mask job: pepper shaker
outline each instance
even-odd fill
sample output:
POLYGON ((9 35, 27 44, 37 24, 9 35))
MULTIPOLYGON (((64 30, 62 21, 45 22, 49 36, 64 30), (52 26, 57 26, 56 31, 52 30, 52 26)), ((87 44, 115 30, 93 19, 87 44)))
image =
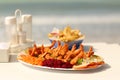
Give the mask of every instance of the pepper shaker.
POLYGON ((32 40, 32 15, 28 14, 24 14, 26 15, 22 15, 22 19, 23 27, 23 31, 27 32, 26 33, 26 39, 28 40, 32 40))

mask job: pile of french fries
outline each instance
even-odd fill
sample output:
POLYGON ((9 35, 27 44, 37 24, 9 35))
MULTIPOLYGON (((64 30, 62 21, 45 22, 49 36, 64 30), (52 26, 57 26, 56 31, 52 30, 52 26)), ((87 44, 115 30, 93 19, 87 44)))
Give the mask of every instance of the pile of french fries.
MULTIPOLYGON (((59 30, 59 33, 57 33, 58 35, 57 36, 52 33, 50 33, 49 32, 48 37, 52 38, 50 37, 55 37, 59 40, 61 41, 68 42, 75 40, 84 36, 85 35, 81 34, 80 30, 76 29, 72 29, 71 26, 67 25, 69 26, 66 26, 63 30, 59 30)), ((57 30, 57 32, 58 32, 58 31, 57 30)))
MULTIPOLYGON (((77 66, 78 66, 77 63, 78 59, 87 59, 94 55, 94 52, 92 47, 91 46, 87 52, 86 50, 85 52, 84 47, 81 43, 80 46, 77 50, 76 45, 76 44, 73 45, 71 50, 68 49, 68 44, 60 45, 62 44, 58 41, 57 40, 58 46, 59 47, 54 48, 53 46, 55 45, 56 41, 53 41, 51 45, 49 46, 43 46, 45 45, 37 46, 35 43, 33 47, 26 50, 27 55, 21 55, 19 59, 20 59, 26 62, 36 65, 41 65, 42 67, 42 61, 46 59, 56 59, 61 60, 65 62, 70 62, 70 64, 77 66), (31 60, 33 61, 30 61, 31 60)), ((104 61, 99 61, 101 62, 97 62, 91 63, 87 65, 81 67, 82 68, 91 67, 89 66, 94 66, 94 67, 98 65, 104 64, 104 61)), ((78 68, 77 68, 73 66, 73 68, 79 69, 80 67, 78 68)))

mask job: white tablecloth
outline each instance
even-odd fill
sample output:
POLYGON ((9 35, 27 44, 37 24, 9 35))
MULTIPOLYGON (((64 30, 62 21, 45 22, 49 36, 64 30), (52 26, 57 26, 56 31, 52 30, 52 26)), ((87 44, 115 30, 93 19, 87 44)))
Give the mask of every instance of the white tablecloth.
POLYGON ((15 59, 13 59, 14 61, 7 63, 0 63, 0 80, 113 80, 117 79, 115 80, 120 80, 120 45, 116 44, 99 43, 84 43, 84 45, 89 46, 93 46, 94 50, 95 50, 95 54, 97 54, 103 57, 105 62, 107 63, 103 66, 99 68, 91 70, 81 71, 63 71, 53 70, 41 69, 37 69, 29 67, 24 65, 19 62, 16 62, 15 59))

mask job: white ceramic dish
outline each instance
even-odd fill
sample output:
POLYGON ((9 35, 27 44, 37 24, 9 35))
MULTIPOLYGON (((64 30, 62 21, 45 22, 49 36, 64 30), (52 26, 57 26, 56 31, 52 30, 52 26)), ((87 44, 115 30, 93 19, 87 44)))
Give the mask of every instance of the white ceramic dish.
MULTIPOLYGON (((61 45, 68 44, 69 49, 71 49, 74 44, 76 44, 76 48, 79 48, 79 45, 82 44, 83 40, 84 42, 85 36, 84 34, 83 36, 79 38, 69 42, 64 42, 59 40, 55 38, 49 38, 49 41, 52 43, 55 39, 55 41, 60 41, 61 45)), ((56 42, 54 46, 56 48, 58 45, 58 43, 56 42)))
MULTIPOLYGON (((35 65, 25 62, 19 59, 18 60, 20 63, 33 68, 44 69, 59 70, 67 70, 65 71, 70 70, 68 71, 73 70, 74 71, 76 69, 70 68, 55 68, 43 66, 35 65)), ((94 68, 90 68, 80 69, 78 70, 87 70, 96 69, 104 65, 100 65, 94 68)), ((23 53, 19 53, 17 57, 17 58, 21 57, 19 56, 25 54, 22 52, 23 53)))

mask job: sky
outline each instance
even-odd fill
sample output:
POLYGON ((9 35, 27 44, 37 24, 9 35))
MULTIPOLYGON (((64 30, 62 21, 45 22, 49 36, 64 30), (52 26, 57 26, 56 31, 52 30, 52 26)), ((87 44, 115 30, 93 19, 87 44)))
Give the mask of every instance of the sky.
POLYGON ((105 3, 118 3, 116 4, 120 3, 120 0, 0 0, 0 3, 14 3, 18 2, 16 3, 23 2, 21 3, 28 2, 87 2, 92 3, 90 2, 95 3, 102 3, 100 2, 105 3))

